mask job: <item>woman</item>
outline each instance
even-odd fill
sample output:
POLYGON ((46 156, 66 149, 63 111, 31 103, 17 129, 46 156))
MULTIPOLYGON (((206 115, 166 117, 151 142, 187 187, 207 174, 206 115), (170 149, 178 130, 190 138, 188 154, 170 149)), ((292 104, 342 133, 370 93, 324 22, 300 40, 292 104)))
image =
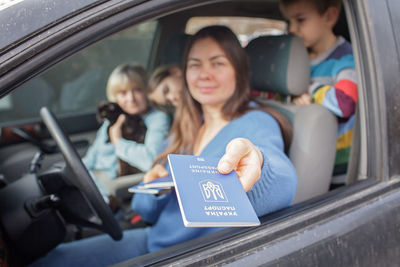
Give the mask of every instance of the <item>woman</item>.
POLYGON ((108 101, 117 103, 125 113, 132 115, 140 115, 147 129, 144 139, 144 143, 140 143, 122 138, 122 133, 121 128, 126 118, 125 115, 120 115, 115 123, 111 127, 109 121, 105 121, 98 130, 96 138, 83 159, 85 165, 89 171, 96 171, 97 174, 105 173, 106 179, 116 179, 119 167, 119 159, 144 172, 150 169, 153 161, 159 151, 160 146, 167 136, 169 130, 170 120, 166 114, 153 108, 149 107, 147 99, 147 81, 146 72, 141 66, 128 64, 122 64, 114 69, 108 80, 106 90, 108 101))
MULTIPOLYGON (((289 206, 294 197, 297 184, 295 170, 284 152, 284 144, 278 122, 267 112, 250 108, 249 97, 250 93, 247 57, 236 37, 229 28, 221 26, 211 26, 201 30, 193 36, 185 54, 184 68, 185 82, 188 89, 183 90, 182 101, 177 108, 171 132, 170 142, 165 150, 156 160, 157 164, 145 175, 145 183, 168 174, 166 166, 166 157, 168 153, 178 153, 221 157, 218 167, 219 172, 226 173, 235 170, 258 216, 289 206)), ((146 228, 124 231, 124 238, 119 242, 114 242, 107 236, 100 236, 60 246, 50 254, 52 258, 41 263, 55 264, 54 260, 65 265, 86 265, 91 264, 106 265, 118 262, 164 248, 221 230, 221 228, 184 228, 175 192, 172 191, 159 196, 144 194, 136 194, 132 201, 132 208, 154 226, 146 228), (64 256, 61 260, 55 255, 64 256)))
MULTIPOLYGON (((246 192, 258 215, 260 216, 289 205, 293 199, 297 184, 294 168, 284 153, 284 144, 278 122, 269 114, 260 110, 252 110, 250 101, 249 70, 247 56, 231 29, 221 26, 212 26, 200 30, 190 41, 185 56, 184 66, 185 80, 188 90, 183 90, 182 100, 176 111, 171 131, 171 142, 167 149, 156 159, 157 164, 145 175, 144 183, 169 174, 164 164, 169 153, 221 157, 218 168, 220 172, 227 173, 235 169, 246 192)), ((137 194, 133 199, 132 206, 135 211, 142 215, 142 218, 154 224, 148 235, 148 250, 153 251, 219 230, 215 228, 184 228, 175 194, 171 193, 158 198, 152 196, 137 194), (150 207, 157 207, 157 213, 150 207)))

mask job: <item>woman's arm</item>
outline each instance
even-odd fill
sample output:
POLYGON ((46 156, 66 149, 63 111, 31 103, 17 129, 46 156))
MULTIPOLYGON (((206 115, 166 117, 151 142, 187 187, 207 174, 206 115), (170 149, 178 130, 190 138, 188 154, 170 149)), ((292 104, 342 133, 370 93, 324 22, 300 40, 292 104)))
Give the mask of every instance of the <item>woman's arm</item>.
POLYGON ((108 126, 108 122, 104 122, 98 130, 95 139, 88 149, 85 155, 82 159, 82 161, 88 170, 92 170, 95 168, 97 155, 99 154, 99 146, 102 141, 103 143, 106 137, 105 136, 108 126))
POLYGON ((144 221, 151 223, 155 223, 158 219, 161 212, 167 203, 171 193, 166 194, 158 196, 151 194, 138 193, 133 196, 131 204, 132 209, 136 212, 141 215, 144 221))
MULTIPOLYGON (((145 139, 143 144, 121 138, 114 142, 113 139, 111 139, 115 145, 116 151, 115 149, 116 154, 119 158, 140 169, 143 171, 147 171, 151 168, 153 161, 156 156, 160 146, 165 139, 168 135, 170 124, 169 118, 164 112, 156 111, 151 114, 145 120, 147 128, 145 139)), ((111 135, 111 128, 110 130, 110 137, 111 135)))
POLYGON ((296 192, 297 184, 297 176, 293 165, 283 151, 283 141, 279 127, 275 120, 270 116, 258 116, 258 124, 249 124, 248 127, 255 127, 252 135, 245 139, 241 138, 234 139, 227 145, 225 154, 221 159, 218 166, 219 172, 226 173, 235 169, 248 196, 258 216, 289 206, 293 200, 296 192))
MULTIPOLYGON (((164 194, 160 196, 156 196, 151 194, 135 194, 132 200, 132 209, 142 216, 145 221, 152 223, 156 222, 161 212, 168 200, 170 194, 164 194)), ((160 177, 168 175, 168 171, 160 164, 156 164, 144 177, 144 183, 150 182, 160 177)))

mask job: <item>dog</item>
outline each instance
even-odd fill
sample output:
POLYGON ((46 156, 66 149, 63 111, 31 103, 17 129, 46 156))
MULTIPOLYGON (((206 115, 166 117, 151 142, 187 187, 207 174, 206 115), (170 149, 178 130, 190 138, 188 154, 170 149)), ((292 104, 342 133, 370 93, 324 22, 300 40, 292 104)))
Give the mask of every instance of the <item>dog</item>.
MULTIPOLYGON (((131 115, 123 111, 121 107, 116 103, 105 101, 98 103, 97 118, 100 123, 104 122, 106 120, 110 121, 110 127, 116 122, 120 114, 125 114, 126 119, 121 128, 122 133, 122 137, 127 140, 135 141, 135 142, 143 144, 145 139, 147 128, 140 115, 131 115)), ((118 171, 118 177, 121 176, 138 173, 142 172, 142 171, 126 162, 120 159, 119 158, 119 163, 120 167, 118 171)), ((107 142, 111 142, 109 136, 107 142)))

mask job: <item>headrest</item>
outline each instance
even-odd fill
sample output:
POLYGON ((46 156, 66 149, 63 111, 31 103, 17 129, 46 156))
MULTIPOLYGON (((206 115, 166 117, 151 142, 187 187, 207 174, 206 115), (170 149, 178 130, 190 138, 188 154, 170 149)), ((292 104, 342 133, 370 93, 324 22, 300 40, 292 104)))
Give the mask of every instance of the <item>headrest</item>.
POLYGON ((253 39, 245 48, 248 54, 250 62, 251 78, 251 83, 252 89, 260 91, 274 92, 279 94, 297 96, 306 92, 310 81, 310 66, 309 59, 306 48, 300 38, 290 35, 282 35, 278 36, 264 36, 253 39))
POLYGON ((165 47, 164 46, 161 62, 162 65, 182 65, 183 55, 185 48, 190 36, 189 34, 182 33, 171 36, 168 40, 165 47))

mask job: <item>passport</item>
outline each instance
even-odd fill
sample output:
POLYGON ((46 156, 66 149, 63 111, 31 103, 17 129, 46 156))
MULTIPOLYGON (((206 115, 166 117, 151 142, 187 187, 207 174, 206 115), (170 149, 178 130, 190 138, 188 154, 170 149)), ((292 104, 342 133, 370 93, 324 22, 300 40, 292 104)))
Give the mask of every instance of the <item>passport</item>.
POLYGON ((143 187, 146 188, 158 188, 169 189, 174 186, 173 179, 172 180, 171 176, 165 176, 156 179, 148 183, 143 184, 143 187))
POLYGON ((133 186, 127 189, 131 193, 139 193, 154 194, 158 194, 160 193, 162 189, 158 188, 144 188, 142 183, 138 185, 133 186))
POLYGON ((243 188, 235 171, 228 174, 222 174, 218 172, 217 167, 220 158, 214 158, 186 155, 168 154, 168 160, 172 178, 174 183, 181 214, 185 227, 233 227, 256 226, 261 224, 243 188))
POLYGON ((141 193, 156 194, 160 193, 163 189, 170 189, 175 186, 174 185, 173 181, 171 177, 172 176, 165 176, 156 179, 148 183, 141 183, 132 187, 128 188, 128 191, 132 193, 141 193))

